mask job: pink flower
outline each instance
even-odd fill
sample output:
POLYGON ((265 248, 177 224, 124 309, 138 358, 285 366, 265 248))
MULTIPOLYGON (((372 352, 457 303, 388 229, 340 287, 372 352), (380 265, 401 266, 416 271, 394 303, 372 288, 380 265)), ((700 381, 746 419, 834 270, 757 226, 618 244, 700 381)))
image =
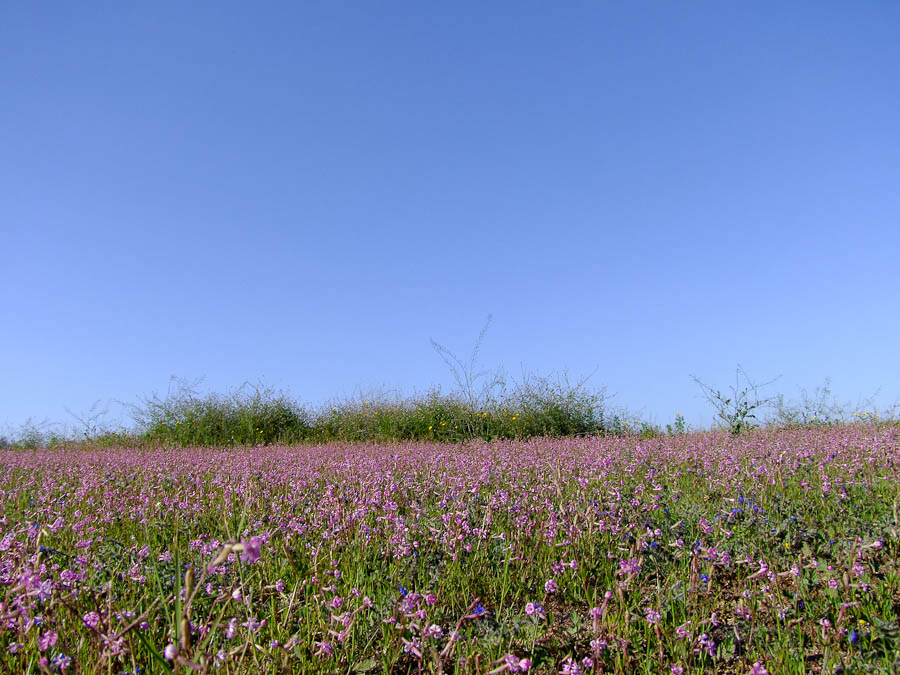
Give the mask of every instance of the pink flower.
POLYGON ((170 643, 165 647, 164 651, 164 655, 165 659, 172 661, 177 657, 178 653, 178 649, 175 645, 170 643))

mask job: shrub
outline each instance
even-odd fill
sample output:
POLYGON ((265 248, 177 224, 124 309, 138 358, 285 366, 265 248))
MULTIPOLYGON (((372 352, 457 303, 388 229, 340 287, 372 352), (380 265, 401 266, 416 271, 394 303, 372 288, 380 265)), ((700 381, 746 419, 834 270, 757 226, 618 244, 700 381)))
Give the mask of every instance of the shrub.
POLYGON ((735 384, 730 387, 730 396, 708 385, 695 376, 690 376, 701 390, 707 402, 713 406, 720 424, 730 430, 732 434, 737 435, 755 427, 757 417, 756 412, 765 408, 774 401, 775 397, 761 397, 760 390, 774 382, 774 379, 759 385, 750 379, 742 367, 738 364, 735 376, 735 384))
POLYGON ((181 446, 212 445, 244 445, 297 442, 309 438, 311 426, 308 413, 285 395, 268 388, 243 386, 228 395, 209 394, 202 397, 198 396, 194 388, 181 382, 175 392, 171 392, 164 398, 154 395, 142 399, 142 405, 132 406, 132 414, 145 439, 181 446))

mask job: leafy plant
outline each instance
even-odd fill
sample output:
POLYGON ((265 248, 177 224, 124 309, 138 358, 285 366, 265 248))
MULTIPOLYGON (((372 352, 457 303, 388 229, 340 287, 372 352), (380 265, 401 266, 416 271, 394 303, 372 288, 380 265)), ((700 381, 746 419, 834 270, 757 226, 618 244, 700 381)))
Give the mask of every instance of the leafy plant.
POLYGON ((757 426, 754 421, 757 417, 756 411, 763 409, 771 404, 776 398, 775 396, 763 397, 760 392, 761 389, 774 383, 778 378, 762 383, 756 383, 750 378, 739 364, 736 369, 735 384, 730 387, 730 393, 725 394, 702 381, 695 375, 690 376, 701 390, 707 402, 713 406, 719 421, 735 435, 745 432, 757 426))
POLYGON ((674 424, 666 424, 666 430, 669 435, 678 435, 685 434, 687 430, 684 417, 680 413, 676 415, 674 424))

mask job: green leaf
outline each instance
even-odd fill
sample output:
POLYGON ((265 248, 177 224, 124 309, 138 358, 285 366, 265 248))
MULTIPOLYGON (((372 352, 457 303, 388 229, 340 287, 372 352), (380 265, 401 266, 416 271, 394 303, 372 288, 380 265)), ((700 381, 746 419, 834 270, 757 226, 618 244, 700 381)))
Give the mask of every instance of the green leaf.
POLYGON ((372 670, 377 667, 378 663, 374 658, 369 658, 359 662, 353 666, 353 671, 359 673, 365 673, 372 670))

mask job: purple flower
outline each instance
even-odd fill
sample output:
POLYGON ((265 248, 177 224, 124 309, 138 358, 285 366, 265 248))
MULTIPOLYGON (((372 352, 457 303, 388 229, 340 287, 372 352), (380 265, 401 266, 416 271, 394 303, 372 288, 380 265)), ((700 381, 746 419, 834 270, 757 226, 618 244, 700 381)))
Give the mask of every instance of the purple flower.
POLYGON ((38 645, 41 652, 45 651, 56 644, 58 636, 57 632, 53 631, 49 631, 41 635, 38 639, 38 645))
POLYGON ((244 549, 240 556, 241 562, 250 563, 256 563, 260 557, 261 547, 263 543, 261 537, 253 537, 248 540, 242 540, 241 543, 244 549))
POLYGON ((226 629, 225 635, 226 639, 232 639, 236 633, 237 627, 237 618, 232 618, 229 622, 226 629))
POLYGON ((503 660, 505 663, 506 669, 511 673, 516 673, 525 672, 529 670, 531 666, 531 662, 530 659, 524 658, 520 659, 514 655, 508 654, 503 660))
POLYGON ((172 661, 177 657, 178 653, 178 648, 174 644, 170 643, 165 647, 164 652, 164 656, 166 660, 172 661))
POLYGON ((642 568, 638 559, 624 559, 619 561, 620 568, 617 573, 620 575, 625 576, 634 574, 635 575, 639 573, 642 568))
POLYGON ((257 633, 266 623, 265 619, 260 622, 255 617, 251 617, 246 621, 242 625, 246 628, 252 633, 257 633))
POLYGON ((550 579, 545 584, 544 589, 547 594, 554 594, 558 589, 558 585, 554 580, 550 579))
POLYGON ((83 620, 84 624, 92 629, 96 629, 100 622, 100 616, 95 610, 84 615, 83 620))
POLYGON ((53 660, 54 665, 61 671, 64 671, 71 665, 72 659, 64 654, 60 653, 55 656, 53 660))
POLYGON ((600 652, 604 650, 608 645, 607 641, 600 638, 598 638, 591 641, 590 644, 591 649, 595 652, 600 652))
POLYGON ((717 649, 715 641, 708 635, 704 633, 698 637, 698 642, 701 647, 706 650, 709 656, 714 657, 717 649))

